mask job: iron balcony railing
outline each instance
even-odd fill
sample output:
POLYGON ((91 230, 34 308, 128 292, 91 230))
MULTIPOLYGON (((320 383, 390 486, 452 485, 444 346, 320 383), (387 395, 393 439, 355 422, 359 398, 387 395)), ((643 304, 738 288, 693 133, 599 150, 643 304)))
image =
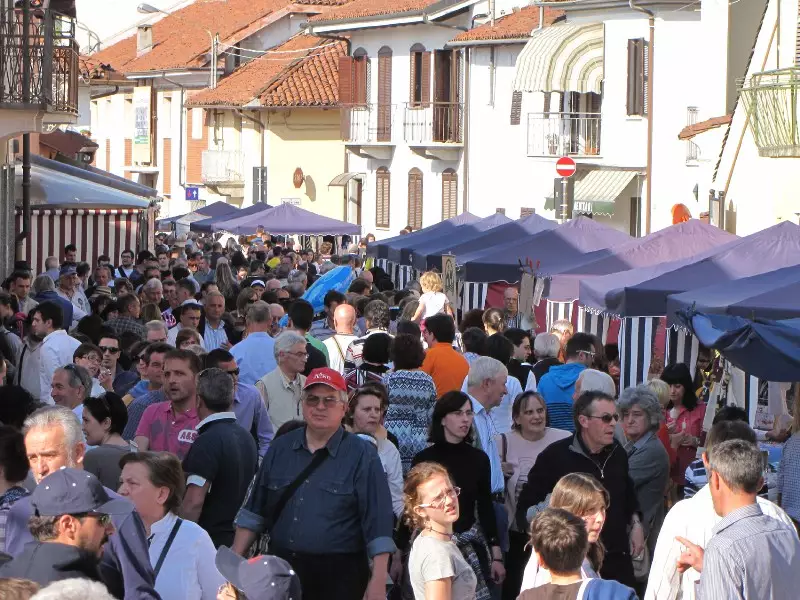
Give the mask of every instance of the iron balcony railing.
POLYGON ((0 14, 0 109, 40 109, 50 113, 78 114, 78 45, 75 39, 76 20, 50 9, 32 8, 28 13, 27 20, 21 8, 3 10, 0 14))
POLYGON ((406 143, 413 144, 448 143, 463 144, 464 103, 446 102, 431 102, 429 103, 405 103, 404 136, 406 143))
POLYGON ((394 122, 394 114, 398 105, 388 104, 365 104, 359 105, 342 106, 341 112, 342 140, 353 143, 392 142, 392 126, 394 122))
POLYGON ((600 140, 601 118, 599 113, 529 113, 527 124, 527 156, 563 156, 567 155, 586 156, 598 156, 600 152, 600 140))
POLYGON ((749 123, 760 157, 800 157, 800 67, 782 69, 754 74, 739 83, 741 96, 749 117, 749 123))
POLYGON ((202 177, 203 183, 210 184, 235 183, 244 183, 244 153, 237 150, 206 150, 202 152, 202 177))

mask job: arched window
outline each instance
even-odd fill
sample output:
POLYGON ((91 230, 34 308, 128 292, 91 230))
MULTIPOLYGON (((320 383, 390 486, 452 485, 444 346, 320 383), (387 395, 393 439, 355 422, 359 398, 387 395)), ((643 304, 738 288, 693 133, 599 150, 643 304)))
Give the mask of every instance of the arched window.
POLYGON ((448 219, 454 217, 458 214, 458 177, 455 171, 449 168, 442 173, 442 220, 448 219))
POLYGON ((423 217, 423 174, 418 168, 413 168, 409 171, 408 178, 408 225, 414 230, 422 229, 423 217))
POLYGON ((431 52, 425 50, 425 47, 420 44, 414 44, 410 50, 410 81, 409 102, 411 106, 421 107, 430 104, 431 56, 431 52))
POLYGON ((376 173, 376 227, 383 228, 389 228, 390 224, 390 173, 387 167, 379 167, 376 173))

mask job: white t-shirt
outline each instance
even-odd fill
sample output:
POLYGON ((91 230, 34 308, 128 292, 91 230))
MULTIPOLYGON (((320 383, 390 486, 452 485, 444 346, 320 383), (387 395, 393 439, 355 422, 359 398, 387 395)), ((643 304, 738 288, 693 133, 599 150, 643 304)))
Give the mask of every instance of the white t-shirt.
POLYGON ((445 312, 445 306, 449 303, 446 295, 441 292, 426 292, 420 296, 419 303, 424 306, 424 311, 422 315, 422 319, 428 318, 437 314, 445 312))
POLYGON ((410 580, 414 594, 415 600, 426 600, 425 587, 426 582, 452 578, 451 598, 461 600, 474 600, 477 581, 475 574, 454 542, 438 540, 431 536, 419 535, 413 543, 409 558, 410 580))

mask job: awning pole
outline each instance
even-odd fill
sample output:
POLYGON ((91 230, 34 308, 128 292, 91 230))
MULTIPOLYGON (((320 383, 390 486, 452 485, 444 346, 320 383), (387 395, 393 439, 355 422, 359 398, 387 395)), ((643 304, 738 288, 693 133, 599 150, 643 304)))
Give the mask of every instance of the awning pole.
POLYGON ((23 146, 22 167, 22 225, 21 230, 16 237, 16 260, 23 260, 23 244, 29 235, 30 229, 30 219, 31 211, 30 206, 31 184, 31 164, 30 133, 25 133, 22 137, 23 146))

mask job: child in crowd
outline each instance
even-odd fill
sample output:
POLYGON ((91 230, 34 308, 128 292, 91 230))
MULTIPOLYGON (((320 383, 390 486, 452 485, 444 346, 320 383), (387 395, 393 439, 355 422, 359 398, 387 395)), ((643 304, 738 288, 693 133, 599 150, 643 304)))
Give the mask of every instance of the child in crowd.
POLYGON ((420 278, 420 283, 423 293, 419 299, 419 305, 412 318, 413 321, 419 322, 436 314, 443 313, 451 315, 454 314, 447 295, 443 293, 443 286, 441 277, 437 272, 430 271, 424 273, 420 278))

